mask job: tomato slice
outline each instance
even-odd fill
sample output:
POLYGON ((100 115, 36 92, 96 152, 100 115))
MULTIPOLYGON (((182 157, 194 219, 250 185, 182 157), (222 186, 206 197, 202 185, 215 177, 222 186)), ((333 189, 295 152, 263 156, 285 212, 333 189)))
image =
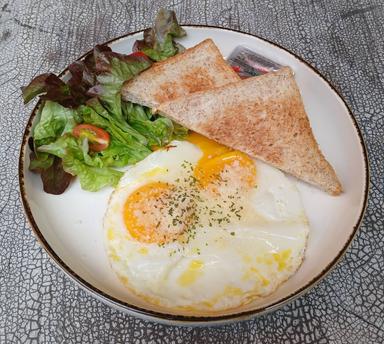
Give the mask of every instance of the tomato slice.
POLYGON ((96 126, 89 124, 79 124, 73 129, 72 133, 75 137, 82 138, 87 138, 89 142, 89 147, 92 151, 97 152, 101 151, 105 149, 109 146, 110 136, 108 132, 96 126))
POLYGON ((238 66, 231 66, 233 70, 237 73, 239 73, 241 70, 242 69, 238 66))
POLYGON ((144 52, 140 51, 135 51, 137 52, 134 52, 130 54, 131 56, 142 57, 147 57, 147 56, 144 52))

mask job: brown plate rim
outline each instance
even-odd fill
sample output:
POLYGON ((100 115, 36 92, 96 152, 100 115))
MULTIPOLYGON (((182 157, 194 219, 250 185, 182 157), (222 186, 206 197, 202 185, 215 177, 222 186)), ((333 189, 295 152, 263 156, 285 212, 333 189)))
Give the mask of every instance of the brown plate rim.
MULTIPOLYGON (((358 219, 348 240, 335 258, 327 265, 325 269, 304 286, 287 296, 265 307, 255 309, 238 313, 219 316, 191 316, 177 315, 158 312, 136 306, 120 300, 107 294, 90 284, 77 274, 68 266, 64 262, 55 252, 46 240, 35 221, 27 199, 24 182, 24 158, 25 150, 34 118, 40 101, 35 106, 30 116, 23 134, 22 143, 20 148, 18 169, 19 171, 19 185, 21 198, 25 213, 35 236, 51 258, 62 271, 74 281, 90 293, 106 303, 126 312, 157 321, 182 325, 204 325, 223 324, 228 322, 246 320, 266 313, 274 310, 297 298, 312 288, 329 274, 343 256, 350 245, 360 226, 367 206, 369 191, 369 165, 367 149, 360 128, 349 107, 335 86, 330 83, 321 73, 302 58, 284 47, 276 43, 256 35, 239 30, 207 25, 195 25, 187 24, 182 27, 217 29, 239 33, 259 39, 287 52, 303 63, 319 76, 338 96, 348 111, 359 137, 364 157, 365 169, 365 178, 364 199, 362 208, 358 219)), ((112 39, 102 44, 110 44, 125 38, 142 32, 144 30, 138 30, 112 39)), ((59 76, 63 76, 68 71, 68 67, 61 72, 59 76)), ((76 60, 80 60, 90 53, 89 51, 76 60)))

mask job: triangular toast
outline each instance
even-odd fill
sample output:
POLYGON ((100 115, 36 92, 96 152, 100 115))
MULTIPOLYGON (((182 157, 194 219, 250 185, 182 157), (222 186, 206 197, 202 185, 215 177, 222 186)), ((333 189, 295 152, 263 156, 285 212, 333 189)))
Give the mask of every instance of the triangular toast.
POLYGON ((317 186, 333 195, 341 194, 342 188, 334 170, 324 157, 313 135, 300 93, 292 72, 289 67, 284 67, 278 71, 242 80, 209 90, 194 93, 159 105, 157 111, 190 129, 218 142, 246 153, 309 183, 317 186))
POLYGON ((133 79, 125 83, 122 89, 122 98, 126 101, 130 101, 151 107, 154 107, 163 102, 175 99, 197 91, 205 90, 239 80, 240 78, 226 62, 223 58, 218 48, 211 39, 206 39, 199 44, 161 62, 156 63, 147 70, 141 73, 133 79))

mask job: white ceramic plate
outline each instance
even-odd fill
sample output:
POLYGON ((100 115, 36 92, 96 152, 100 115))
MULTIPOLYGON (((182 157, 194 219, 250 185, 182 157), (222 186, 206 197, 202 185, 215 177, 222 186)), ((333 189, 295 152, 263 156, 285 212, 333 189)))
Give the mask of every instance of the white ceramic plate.
MULTIPOLYGON (((333 197, 306 184, 297 182, 310 224, 310 236, 305 260, 298 272, 271 295, 236 311, 223 312, 214 317, 210 316, 194 317, 188 314, 171 314, 158 307, 149 305, 129 293, 118 280, 109 266, 102 239, 102 219, 112 189, 108 188, 96 193, 83 192, 77 180, 60 196, 51 195, 43 192, 40 177, 28 171, 29 159, 29 150, 27 142, 35 117, 33 112, 25 132, 20 157, 20 185, 22 198, 26 213, 36 236, 59 267, 71 278, 96 297, 129 313, 150 319, 175 324, 204 324, 221 323, 248 318, 274 309, 297 297, 325 276, 337 262, 349 245, 362 219, 367 200, 368 188, 368 170, 367 155, 360 132, 352 115, 344 102, 331 85, 306 63, 282 48, 272 43, 248 34, 219 28, 186 26, 187 36, 180 42, 187 47, 193 46, 206 38, 212 38, 226 57, 237 45, 242 44, 259 53, 283 65, 288 65, 293 68, 313 130, 323 152, 335 169, 343 185, 345 191, 341 196, 333 197)), ((133 42, 142 35, 141 31, 113 40, 109 44, 115 52, 130 53, 133 42)))

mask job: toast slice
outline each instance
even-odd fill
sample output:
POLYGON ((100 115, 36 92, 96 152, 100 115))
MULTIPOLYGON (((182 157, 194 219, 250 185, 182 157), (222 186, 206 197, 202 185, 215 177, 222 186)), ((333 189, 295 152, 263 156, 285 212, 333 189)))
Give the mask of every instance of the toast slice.
POLYGON ((284 67, 278 71, 228 84, 214 89, 196 93, 171 101, 160 104, 155 110, 188 128, 220 143, 244 152, 284 171, 302 180, 319 187, 332 195, 337 195, 342 192, 342 188, 334 170, 324 157, 313 135, 300 93, 292 71, 289 67, 284 67))
POLYGON ((218 48, 211 39, 206 39, 197 45, 161 62, 156 63, 150 68, 124 84, 122 91, 122 97, 125 101, 129 101, 150 107, 158 106, 161 103, 181 97, 194 92, 221 86, 240 79, 236 72, 231 68, 223 58, 218 48))

